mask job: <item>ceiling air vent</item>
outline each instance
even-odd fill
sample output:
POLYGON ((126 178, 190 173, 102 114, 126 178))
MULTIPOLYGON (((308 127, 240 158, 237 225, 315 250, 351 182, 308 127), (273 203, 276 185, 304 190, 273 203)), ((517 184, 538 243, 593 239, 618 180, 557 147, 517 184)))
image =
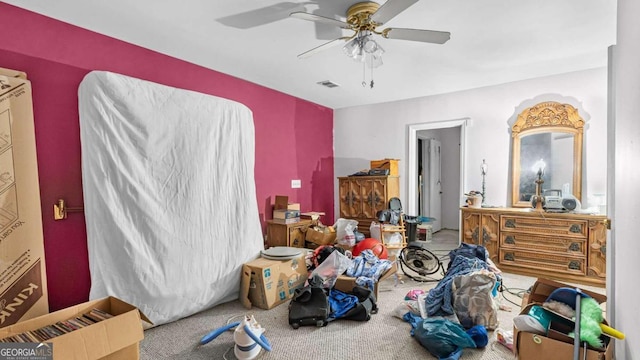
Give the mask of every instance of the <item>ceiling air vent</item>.
POLYGON ((327 80, 323 81, 321 81, 317 83, 317 84, 330 88, 338 87, 339 85, 331 81, 327 80))

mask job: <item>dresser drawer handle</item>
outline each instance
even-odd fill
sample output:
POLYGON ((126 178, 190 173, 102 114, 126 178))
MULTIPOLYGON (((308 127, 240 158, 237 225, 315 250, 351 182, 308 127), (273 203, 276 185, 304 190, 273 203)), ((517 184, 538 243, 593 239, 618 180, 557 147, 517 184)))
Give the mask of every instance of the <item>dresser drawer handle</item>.
POLYGON ((486 245, 490 242, 491 238, 491 237, 487 228, 483 226, 483 243, 482 245, 486 247, 486 245))
POLYGON ((516 260, 515 259, 515 257, 513 253, 505 253, 505 260, 512 261, 516 260))
POLYGON ((569 231, 573 233, 581 233, 582 231, 582 226, 577 224, 572 224, 569 230, 569 231))
POLYGON ((515 241, 513 237, 514 236, 508 236, 505 238, 505 242, 506 244, 510 244, 515 245, 515 241))
POLYGON ((515 222, 513 219, 507 219, 505 222, 505 227, 511 228, 515 228, 516 227, 515 222))
POLYGON ((577 243, 574 242, 570 244, 569 249, 569 250, 574 251, 580 251, 580 245, 577 243))
POLYGON ((581 268, 580 263, 579 261, 571 261, 569 264, 569 269, 578 270, 582 269, 581 268))

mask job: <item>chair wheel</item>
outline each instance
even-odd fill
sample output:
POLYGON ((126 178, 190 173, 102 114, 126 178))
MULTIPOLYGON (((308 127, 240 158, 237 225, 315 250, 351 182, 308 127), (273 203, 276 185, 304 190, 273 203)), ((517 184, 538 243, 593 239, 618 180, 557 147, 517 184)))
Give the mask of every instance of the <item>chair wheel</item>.
POLYGON ((292 323, 294 324, 291 324, 293 328, 293 329, 297 329, 301 326, 297 323, 292 323))

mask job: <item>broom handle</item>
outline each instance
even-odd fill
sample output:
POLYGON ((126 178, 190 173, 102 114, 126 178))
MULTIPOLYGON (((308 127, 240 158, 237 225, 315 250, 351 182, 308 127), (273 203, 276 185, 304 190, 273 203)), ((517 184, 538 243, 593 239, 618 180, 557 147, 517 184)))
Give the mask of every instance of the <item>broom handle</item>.
POLYGON ((625 334, 609 326, 602 323, 601 322, 600 327, 603 333, 607 334, 615 338, 622 340, 625 338, 625 334))
POLYGON ((581 297, 581 293, 580 289, 576 289, 575 317, 574 338, 574 345, 573 360, 579 360, 580 347, 580 331, 581 297))

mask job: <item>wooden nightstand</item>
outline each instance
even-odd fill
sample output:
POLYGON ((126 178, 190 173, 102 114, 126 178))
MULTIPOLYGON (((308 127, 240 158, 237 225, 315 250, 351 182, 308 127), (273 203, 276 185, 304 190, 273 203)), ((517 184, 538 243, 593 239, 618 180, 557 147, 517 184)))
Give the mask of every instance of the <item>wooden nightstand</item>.
POLYGON ((267 220, 267 234, 266 247, 283 246, 304 248, 306 231, 311 224, 311 220, 301 220, 298 222, 289 224, 279 223, 272 220, 267 220))

